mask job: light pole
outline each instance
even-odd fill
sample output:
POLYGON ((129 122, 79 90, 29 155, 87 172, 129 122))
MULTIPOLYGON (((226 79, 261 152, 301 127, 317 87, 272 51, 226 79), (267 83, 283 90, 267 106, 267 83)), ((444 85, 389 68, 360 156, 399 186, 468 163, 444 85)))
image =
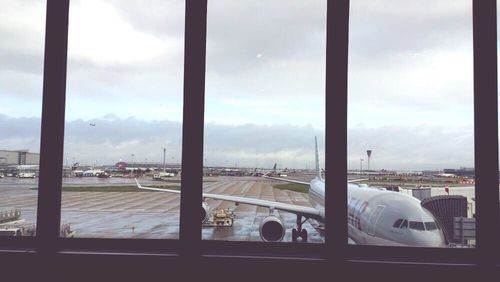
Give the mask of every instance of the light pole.
POLYGON ((132 163, 132 174, 135 174, 134 161, 134 156, 136 155, 132 154, 131 153, 132 163))
POLYGON ((364 159, 362 157, 360 160, 360 176, 362 172, 363 163, 364 159))
POLYGON ((166 164, 166 148, 163 148, 163 172, 167 171, 166 170, 166 166, 165 168, 166 164))

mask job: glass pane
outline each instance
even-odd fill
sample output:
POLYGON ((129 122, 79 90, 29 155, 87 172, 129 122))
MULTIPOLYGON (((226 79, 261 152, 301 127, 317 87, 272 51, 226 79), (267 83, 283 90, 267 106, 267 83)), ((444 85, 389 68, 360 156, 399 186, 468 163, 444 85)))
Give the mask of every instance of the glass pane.
MULTIPOLYGON (((243 1, 215 0, 209 1, 208 12, 206 100, 204 152, 204 192, 212 194, 206 198, 204 205, 206 216, 203 221, 202 238, 210 240, 261 241, 304 241, 318 243, 324 242, 323 232, 324 228, 324 182, 316 178, 314 140, 317 135, 320 151, 324 152, 325 102, 326 0, 301 0, 243 1), (302 181, 304 184, 285 182, 268 177, 302 181), (315 193, 313 199, 310 187, 314 187, 315 193), (311 218, 299 217, 295 214, 303 214, 311 218)), ((319 162, 324 163, 324 153, 319 162)))
POLYGON ((351 2, 349 61, 348 156, 349 178, 366 179, 349 185, 349 207, 353 212, 358 224, 348 222, 349 242, 366 245, 390 245, 424 247, 475 246, 474 157, 472 4, 470 0, 412 1, 388 0, 374 1, 356 0, 351 2), (406 219, 399 228, 394 226, 394 222, 401 218, 406 219), (464 228, 460 228, 459 218, 463 218, 464 228), (380 213, 377 208, 381 205, 386 206, 380 213))
POLYGON ((36 226, 39 162, 41 113, 42 103, 43 67, 46 1, 39 0, 25 1, 0 0, 0 171, 0 236, 35 236, 36 226))
POLYGON ((62 236, 113 238, 178 238, 179 226, 179 200, 181 152, 184 19, 184 1, 171 0, 167 1, 71 0, 69 19, 69 50, 63 186, 62 199, 62 236), (171 190, 160 192, 139 188, 134 179, 144 186, 171 190))

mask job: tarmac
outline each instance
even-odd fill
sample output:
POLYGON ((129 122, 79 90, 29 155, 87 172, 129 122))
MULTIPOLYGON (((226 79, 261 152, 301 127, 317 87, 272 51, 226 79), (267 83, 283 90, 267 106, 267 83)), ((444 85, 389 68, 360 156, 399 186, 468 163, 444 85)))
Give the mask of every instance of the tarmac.
MULTIPOLYGON (((63 224, 70 224, 72 230, 76 232, 75 237, 92 238, 139 238, 176 239, 179 235, 179 216, 180 200, 179 195, 166 193, 140 192, 62 192, 62 216, 61 220, 63 224)), ((309 206, 307 194, 273 188, 274 181, 258 177, 215 177, 204 183, 204 192, 257 198, 300 205, 309 206)), ((233 210, 235 215, 233 227, 202 227, 202 236, 203 240, 261 241, 259 230, 259 225, 263 218, 269 214, 268 209, 240 203, 237 207, 234 203, 207 199, 211 209, 222 208, 229 208, 233 210)), ((36 185, 15 185, 3 183, 0 179, 0 210, 20 209, 22 213, 22 218, 32 222, 36 222, 37 191, 32 189, 36 185)), ((324 243, 324 238, 323 232, 316 228, 318 224, 313 220, 309 220, 302 226, 308 230, 308 242, 317 243, 324 243)), ((286 225, 286 233, 283 242, 291 242, 291 230, 295 227, 296 215, 284 212, 278 212, 286 225)), ((132 179, 128 179, 130 184, 135 184, 132 179)), ((151 183, 145 179, 143 185, 151 183)))

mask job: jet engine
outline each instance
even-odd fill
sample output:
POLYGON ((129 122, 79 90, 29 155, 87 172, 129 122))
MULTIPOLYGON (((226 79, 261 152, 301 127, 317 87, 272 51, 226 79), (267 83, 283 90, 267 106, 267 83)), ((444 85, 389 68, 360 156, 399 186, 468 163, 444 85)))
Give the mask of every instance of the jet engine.
POLYGON ((285 234, 285 228, 282 219, 278 216, 274 215, 270 215, 264 218, 260 224, 260 228, 259 229, 262 240, 266 242, 278 242, 282 240, 285 234))
POLYGON ((204 223, 208 219, 210 212, 210 207, 206 201, 203 201, 202 204, 202 223, 204 223))

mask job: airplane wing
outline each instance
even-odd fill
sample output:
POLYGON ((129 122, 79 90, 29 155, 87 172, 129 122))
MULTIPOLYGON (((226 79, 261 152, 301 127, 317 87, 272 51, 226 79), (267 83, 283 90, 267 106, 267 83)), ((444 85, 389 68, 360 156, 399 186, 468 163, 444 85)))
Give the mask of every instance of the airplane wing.
MULTIPOLYGON (((322 219, 322 216, 319 210, 314 208, 310 207, 303 206, 272 201, 253 198, 239 196, 216 194, 207 193, 203 193, 203 198, 233 202, 237 204, 246 204, 284 211, 296 214, 315 219, 322 219)), ((138 188, 141 189, 171 193, 180 194, 181 191, 177 190, 166 189, 147 187, 141 186, 137 180, 135 179, 138 188)))
POLYGON ((276 180, 287 182, 298 184, 306 185, 310 185, 310 183, 301 181, 288 179, 280 178, 275 177, 263 176, 264 178, 276 180))
POLYGON ((303 216, 315 219, 322 219, 321 214, 319 210, 314 208, 310 207, 303 206, 272 201, 253 198, 238 196, 215 194, 203 193, 203 198, 208 198, 216 200, 220 200, 233 202, 239 204, 246 204, 263 207, 271 209, 281 210, 295 214, 303 215, 303 216))
POLYGON ((365 181, 370 180, 368 179, 353 179, 346 181, 349 183, 353 183, 365 181))
POLYGON ((150 187, 141 186, 138 181, 139 180, 135 179, 136 184, 139 189, 150 190, 154 191, 167 192, 176 194, 180 194, 181 191, 179 190, 166 189, 150 187))

